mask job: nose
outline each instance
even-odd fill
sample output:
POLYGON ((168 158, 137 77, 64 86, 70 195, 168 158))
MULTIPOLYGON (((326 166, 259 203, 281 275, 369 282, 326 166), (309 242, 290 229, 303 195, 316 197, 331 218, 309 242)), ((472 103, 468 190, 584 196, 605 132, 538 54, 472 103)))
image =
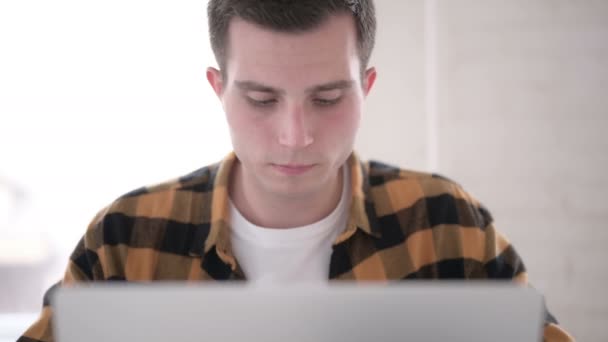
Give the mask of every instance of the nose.
POLYGON ((306 147, 312 144, 314 140, 307 123, 307 119, 303 110, 299 108, 293 108, 283 115, 280 124, 278 138, 279 144, 285 147, 296 148, 301 148, 306 147))

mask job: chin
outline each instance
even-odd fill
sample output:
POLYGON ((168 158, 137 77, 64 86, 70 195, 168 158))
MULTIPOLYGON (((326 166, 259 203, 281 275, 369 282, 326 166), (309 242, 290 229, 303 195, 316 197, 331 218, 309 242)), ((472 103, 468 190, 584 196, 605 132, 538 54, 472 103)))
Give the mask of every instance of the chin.
POLYGON ((317 193, 323 190, 325 186, 324 183, 325 177, 316 172, 311 172, 310 174, 293 176, 283 176, 274 174, 273 177, 266 178, 264 182, 267 189, 274 193, 284 195, 290 197, 299 197, 317 193))

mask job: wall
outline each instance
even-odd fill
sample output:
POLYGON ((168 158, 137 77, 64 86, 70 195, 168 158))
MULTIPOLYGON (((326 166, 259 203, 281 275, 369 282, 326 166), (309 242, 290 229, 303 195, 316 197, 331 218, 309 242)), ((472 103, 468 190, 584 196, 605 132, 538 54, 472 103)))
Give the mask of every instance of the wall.
POLYGON ((379 37, 374 61, 380 70, 377 87, 369 99, 368 111, 358 146, 365 156, 379 156, 405 167, 437 171, 459 182, 491 209, 500 230, 508 236, 523 257, 534 285, 545 294, 550 308, 564 326, 582 341, 604 341, 608 339, 608 297, 603 293, 608 285, 607 251, 608 180, 604 175, 608 166, 608 137, 603 133, 608 127, 608 2, 554 0, 532 1, 517 0, 403 1, 378 0, 379 37))

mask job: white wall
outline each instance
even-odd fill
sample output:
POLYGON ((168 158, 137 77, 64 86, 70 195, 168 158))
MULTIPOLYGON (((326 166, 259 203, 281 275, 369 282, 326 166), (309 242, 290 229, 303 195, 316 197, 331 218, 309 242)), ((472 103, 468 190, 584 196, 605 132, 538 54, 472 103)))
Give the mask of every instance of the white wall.
POLYGON ((362 158, 380 160, 419 169, 427 167, 428 150, 425 105, 425 50, 423 30, 424 26, 424 1, 377 1, 377 19, 379 23, 376 41, 376 48, 373 53, 370 64, 376 67, 378 75, 377 80, 367 100, 356 147, 358 152, 362 158))
POLYGON ((436 55, 430 55, 428 33, 423 22, 425 4, 424 0, 408 1, 377 0, 380 27, 375 61, 379 69, 378 86, 370 97, 367 116, 358 144, 366 155, 377 155, 405 167, 435 170, 456 180, 488 206, 495 217, 498 226, 511 240, 526 262, 533 284, 545 294, 550 308, 564 326, 581 341, 608 341, 608 297, 605 293, 608 283, 607 250, 608 194, 608 138, 605 133, 608 125, 608 1, 526 0, 493 0, 427 1, 426 6, 435 2, 435 10, 430 17, 435 31, 436 55), (437 126, 430 130, 426 126, 430 107, 423 100, 434 89, 437 126), (432 74, 421 73, 429 62, 435 64, 436 88, 426 87, 432 74), (437 165, 430 163, 429 136, 437 148, 437 165))

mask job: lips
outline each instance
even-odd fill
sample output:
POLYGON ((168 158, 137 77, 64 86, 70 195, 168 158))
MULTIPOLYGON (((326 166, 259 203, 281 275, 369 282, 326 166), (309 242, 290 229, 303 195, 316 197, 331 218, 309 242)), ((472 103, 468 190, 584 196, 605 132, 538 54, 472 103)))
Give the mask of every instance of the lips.
POLYGON ((303 174, 309 171, 316 166, 314 165, 316 164, 272 164, 273 168, 281 173, 288 175, 298 175, 303 174))

